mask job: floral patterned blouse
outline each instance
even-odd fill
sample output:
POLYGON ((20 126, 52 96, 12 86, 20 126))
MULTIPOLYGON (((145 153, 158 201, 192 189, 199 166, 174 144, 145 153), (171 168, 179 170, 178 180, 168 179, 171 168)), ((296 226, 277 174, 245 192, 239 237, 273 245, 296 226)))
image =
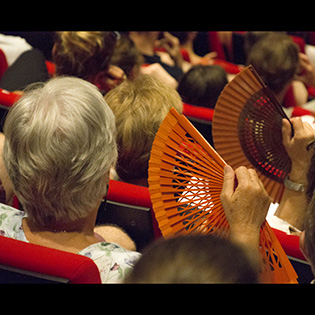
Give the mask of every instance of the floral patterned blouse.
MULTIPOLYGON (((114 243, 100 242, 91 245, 77 253, 86 256, 92 259, 99 269, 102 283, 117 283, 122 282, 125 276, 131 269, 137 260, 140 258, 141 254, 137 252, 127 250, 114 243)), ((0 235, 1 235, 23 241, 28 242, 22 228, 22 219, 27 216, 25 212, 16 209, 4 204, 0 203, 0 235)))

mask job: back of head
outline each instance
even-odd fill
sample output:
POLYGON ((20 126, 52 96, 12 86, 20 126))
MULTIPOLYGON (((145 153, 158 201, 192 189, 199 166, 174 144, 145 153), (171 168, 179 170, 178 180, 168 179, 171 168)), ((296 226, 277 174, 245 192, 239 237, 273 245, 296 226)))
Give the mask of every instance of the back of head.
POLYGON ((210 235, 188 235, 154 242, 145 249, 142 256, 124 282, 131 283, 254 283, 258 282, 257 274, 252 268, 245 255, 242 250, 232 243, 227 240, 210 235))
POLYGON ((110 61, 113 52, 116 44, 116 38, 114 32, 73 32, 66 31, 62 32, 57 32, 56 35, 55 44, 53 50, 53 60, 56 65, 56 75, 64 75, 75 76, 83 79, 88 80, 90 76, 94 75, 102 71, 107 71, 110 61))
POLYGON ((118 175, 123 181, 130 182, 148 177, 148 163, 153 141, 160 125, 172 106, 178 111, 182 113, 182 101, 176 90, 152 76, 146 75, 142 75, 131 81, 125 81, 117 87, 106 94, 105 99, 112 110, 116 118, 117 142, 119 154, 116 169, 118 175))
POLYGON ((117 154, 117 149, 115 141, 115 130, 114 117, 112 112, 95 86, 88 82, 81 79, 69 77, 58 77, 47 82, 33 86, 26 90, 22 98, 10 109, 4 125, 5 141, 3 153, 4 162, 17 195, 30 219, 39 225, 49 227, 57 224, 73 222, 87 216, 92 209, 98 206, 106 191, 106 186, 110 167, 115 165, 117 154))
POLYGON ((125 34, 121 34, 120 38, 117 42, 114 52, 111 59, 111 64, 115 65, 122 69, 128 78, 132 80, 140 73, 140 67, 144 62, 144 58, 136 48, 132 40, 125 34))
POLYGON ((187 72, 183 75, 178 85, 177 91, 182 98, 183 102, 193 105, 206 107, 210 108, 214 108, 217 100, 221 92, 225 86, 228 82, 226 73, 223 68, 217 65, 210 65, 208 66, 198 65, 193 67, 187 72))
POLYGON ((252 65, 255 68, 266 84, 274 93, 280 93, 286 86, 286 85, 292 81, 297 70, 299 62, 298 50, 297 46, 288 35, 280 33, 273 33, 265 36, 254 44, 248 55, 247 63, 252 65))
POLYGON ((261 39, 266 36, 271 34, 271 32, 269 31, 249 31, 245 33, 244 38, 244 50, 246 55, 248 55, 249 52, 254 44, 261 39))

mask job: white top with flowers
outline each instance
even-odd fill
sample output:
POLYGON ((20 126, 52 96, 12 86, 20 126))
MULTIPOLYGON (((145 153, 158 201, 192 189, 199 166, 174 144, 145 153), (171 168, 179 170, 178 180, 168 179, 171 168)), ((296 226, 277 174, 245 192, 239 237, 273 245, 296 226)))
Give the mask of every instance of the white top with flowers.
MULTIPOLYGON (((117 283, 122 282, 127 273, 131 270, 135 263, 140 258, 141 254, 137 252, 127 250, 114 243, 100 242, 91 245, 77 253, 86 256, 92 259, 99 269, 102 283, 117 283)), ((0 235, 27 242, 22 226, 22 220, 27 216, 25 212, 16 209, 7 205, 0 203, 0 235)))

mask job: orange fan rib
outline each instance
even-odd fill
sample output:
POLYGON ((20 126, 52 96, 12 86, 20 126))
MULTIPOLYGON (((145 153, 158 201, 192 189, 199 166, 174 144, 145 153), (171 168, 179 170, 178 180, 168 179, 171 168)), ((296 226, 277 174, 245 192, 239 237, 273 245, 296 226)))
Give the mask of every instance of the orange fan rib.
POLYGON ((216 104, 213 122, 213 127, 212 131, 215 148, 228 164, 235 168, 242 165, 255 168, 273 202, 280 202, 284 188, 284 178, 288 175, 291 168, 291 161, 282 143, 282 118, 288 119, 281 106, 259 76, 252 66, 249 66, 236 76, 223 90, 216 104))
MULTIPOLYGON (((223 182, 223 171, 225 162, 185 117, 172 108, 161 125, 157 133, 152 147, 149 165, 149 189, 155 215, 162 233, 165 238, 173 237, 179 235, 188 234, 193 232, 214 233, 220 237, 229 237, 229 226, 220 199, 223 182)), ((261 281, 266 282, 271 282, 281 283, 296 282, 297 276, 281 246, 266 220, 261 229, 259 250, 261 258, 261 281)))

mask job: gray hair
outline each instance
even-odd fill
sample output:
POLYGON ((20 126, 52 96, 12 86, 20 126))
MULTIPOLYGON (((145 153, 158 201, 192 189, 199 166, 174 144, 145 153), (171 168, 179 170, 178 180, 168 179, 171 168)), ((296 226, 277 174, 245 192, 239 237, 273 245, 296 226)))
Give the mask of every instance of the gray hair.
POLYGON ((4 125, 5 141, 3 153, 3 159, 17 196, 28 216, 34 223, 47 227, 62 223, 68 224, 88 216, 98 205, 106 192, 106 186, 109 180, 109 169, 116 165, 117 155, 115 120, 113 113, 96 87, 84 80, 72 77, 59 77, 50 80, 46 83, 34 84, 26 90, 22 98, 13 106, 9 112, 4 125))

